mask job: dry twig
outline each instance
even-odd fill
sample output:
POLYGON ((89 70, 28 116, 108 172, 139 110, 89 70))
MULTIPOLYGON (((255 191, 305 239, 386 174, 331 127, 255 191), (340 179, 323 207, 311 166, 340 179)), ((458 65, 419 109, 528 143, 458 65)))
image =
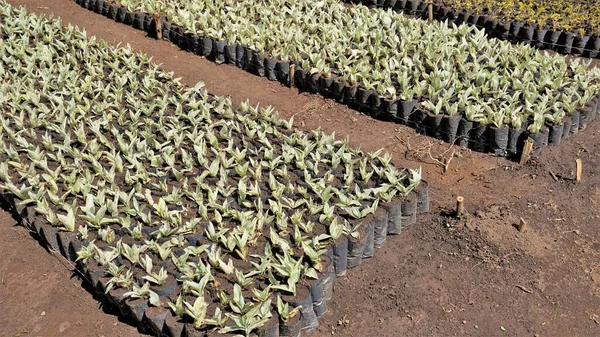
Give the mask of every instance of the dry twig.
POLYGON ((528 289, 523 286, 519 285, 514 285, 518 288, 527 293, 532 294, 533 292, 533 291, 528 289))

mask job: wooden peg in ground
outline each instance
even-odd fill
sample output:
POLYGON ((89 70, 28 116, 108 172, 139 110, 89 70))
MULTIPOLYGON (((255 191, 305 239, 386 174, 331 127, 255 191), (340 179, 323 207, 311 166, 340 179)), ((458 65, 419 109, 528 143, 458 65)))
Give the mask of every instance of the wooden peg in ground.
POLYGON ((162 40, 162 25, 161 14, 157 12, 156 11, 153 15, 153 21, 154 19, 156 37, 158 40, 162 40))
POLYGON ((525 142, 522 152, 520 160, 520 165, 522 165, 526 164, 529 159, 531 153, 533 149, 533 144, 534 142, 532 138, 528 138, 525 142))
POLYGON ((517 228, 520 233, 522 233, 526 231, 527 229, 527 225, 524 219, 522 218, 521 217, 517 228))
POLYGON ((290 87, 293 87, 294 85, 295 67, 295 64, 291 63, 289 67, 289 76, 290 82, 289 80, 290 87))
POLYGON ((431 22, 433 21, 433 1, 430 0, 428 3, 428 21, 431 22))
POLYGON ((579 157, 577 160, 576 158, 576 182, 581 182, 582 178, 582 161, 579 157))
POLYGON ((456 218, 460 218, 461 217, 463 213, 464 207, 463 202, 464 204, 464 198, 461 196, 457 196, 456 201, 457 199, 456 212, 456 218))

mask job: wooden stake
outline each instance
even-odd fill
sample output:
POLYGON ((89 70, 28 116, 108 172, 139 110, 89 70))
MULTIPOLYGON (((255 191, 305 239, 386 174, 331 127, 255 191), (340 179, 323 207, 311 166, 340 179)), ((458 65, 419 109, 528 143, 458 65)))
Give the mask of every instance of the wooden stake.
POLYGON ((295 68, 295 64, 291 63, 289 67, 290 87, 293 87, 294 85, 295 68))
POLYGON ((520 164, 522 165, 526 164, 532 151, 534 142, 532 138, 528 138, 525 142, 521 156, 520 160, 520 164))
POLYGON ((522 218, 520 218, 520 221, 518 225, 518 231, 521 233, 525 232, 527 228, 527 225, 524 219, 522 218))
POLYGON ((578 183, 581 182, 582 178, 582 160, 580 159, 576 159, 576 180, 578 183))
POLYGON ((457 196, 456 201, 457 199, 456 212, 456 218, 460 218, 462 215, 464 208, 463 204, 464 202, 464 198, 461 196, 457 196))
POLYGON ((162 22, 160 13, 155 13, 153 14, 153 18, 155 25, 155 29, 156 29, 155 33, 158 40, 162 40, 162 22))
POLYGON ((433 21, 433 1, 429 1, 428 6, 428 21, 431 22, 433 21))

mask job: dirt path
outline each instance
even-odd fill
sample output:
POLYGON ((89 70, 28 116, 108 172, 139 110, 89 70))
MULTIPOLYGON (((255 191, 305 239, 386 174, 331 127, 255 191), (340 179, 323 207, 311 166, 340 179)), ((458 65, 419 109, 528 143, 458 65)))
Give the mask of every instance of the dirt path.
MULTIPOLYGON (((549 148, 534 162, 522 167, 503 159, 447 146, 399 125, 374 120, 319 96, 306 95, 226 65, 219 66, 162 41, 147 39, 145 34, 82 9, 70 0, 8 0, 14 4, 25 4, 30 11, 60 16, 65 24, 74 24, 111 43, 129 42, 135 50, 146 52, 189 86, 203 80, 211 93, 230 96, 236 103, 251 97, 252 102, 273 105, 285 118, 295 115, 296 125, 304 129, 320 127, 341 136, 350 136, 351 143, 368 150, 384 147, 393 154, 397 165, 424 168, 424 175, 431 185, 432 208, 430 215, 398 237, 389 237, 385 248, 336 283, 334 296, 318 330, 308 335, 371 336, 600 336, 600 236, 596 227, 600 213, 600 122, 596 121, 580 135, 571 138, 559 148, 549 148), (453 208, 455 196, 464 195, 469 218, 458 223, 445 215, 453 208), (578 185, 571 181, 577 156, 584 161, 584 181, 578 185), (520 234, 513 226, 522 217, 528 222, 529 230, 520 234), (445 175, 441 165, 432 159, 448 158, 455 152, 445 175)), ((81 281, 44 249, 22 227, 16 227, 9 217, 1 215, 0 223, 0 336, 138 336, 137 331, 101 309, 100 303, 81 287, 81 281)))

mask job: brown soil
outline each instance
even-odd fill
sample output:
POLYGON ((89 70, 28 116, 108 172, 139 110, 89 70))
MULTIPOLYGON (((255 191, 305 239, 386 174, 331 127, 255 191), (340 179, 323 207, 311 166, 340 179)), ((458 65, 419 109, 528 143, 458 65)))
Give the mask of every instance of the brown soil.
MULTIPOLYGON (((25 4, 30 11, 56 15, 111 43, 129 42, 134 49, 148 53, 168 71, 173 71, 188 85, 204 80, 209 91, 219 95, 230 95, 236 103, 249 97, 255 103, 271 104, 286 118, 295 115, 296 125, 304 129, 319 127, 343 137, 348 135, 353 144, 368 150, 384 147, 393 154, 398 165, 410 167, 422 166, 431 191, 432 207, 430 214, 419 218, 419 223, 396 237, 389 237, 386 246, 336 283, 334 297, 328 305, 330 311, 320 320, 320 327, 308 336, 535 336, 600 336, 600 234, 595 226, 600 216, 600 122, 593 123, 581 134, 570 138, 558 148, 549 148, 524 167, 503 159, 450 146, 420 135, 405 127, 375 120, 318 96, 307 95, 225 65, 219 66, 164 42, 147 39, 144 34, 82 9, 71 0, 8 0, 14 4, 25 4), (465 196, 466 218, 458 221, 449 216, 457 195, 465 196), (584 160, 583 180, 579 185, 573 181, 576 157, 584 160), (514 227, 521 217, 528 223, 528 230, 520 234, 514 227), (446 173, 433 158, 443 161, 453 155, 446 173)), ((0 220, 0 336, 140 336, 135 329, 102 309, 101 304, 82 287, 82 282, 58 259, 54 257, 4 213, 0 220)))

